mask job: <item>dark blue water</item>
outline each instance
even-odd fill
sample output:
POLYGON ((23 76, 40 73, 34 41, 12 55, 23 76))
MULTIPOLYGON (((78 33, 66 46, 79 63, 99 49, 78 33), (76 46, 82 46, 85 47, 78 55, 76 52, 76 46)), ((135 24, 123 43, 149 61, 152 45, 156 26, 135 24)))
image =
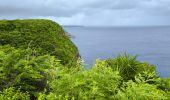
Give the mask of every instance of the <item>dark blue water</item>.
POLYGON ((89 66, 93 65, 94 64, 96 59, 101 58, 99 59, 104 59, 112 57, 115 57, 122 52, 126 52, 133 55, 138 55, 139 60, 144 62, 148 62, 157 66, 158 71, 161 76, 166 77, 170 76, 170 27, 166 26, 167 27, 164 26, 160 27, 65 27, 65 30, 75 37, 71 40, 78 46, 80 53, 82 57, 89 66))

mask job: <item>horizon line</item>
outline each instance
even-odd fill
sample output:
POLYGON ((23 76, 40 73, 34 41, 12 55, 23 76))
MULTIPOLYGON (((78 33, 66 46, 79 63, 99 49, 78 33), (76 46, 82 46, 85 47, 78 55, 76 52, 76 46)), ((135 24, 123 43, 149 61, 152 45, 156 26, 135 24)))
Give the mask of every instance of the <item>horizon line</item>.
POLYGON ((60 26, 67 27, 170 27, 170 25, 62 25, 60 26))

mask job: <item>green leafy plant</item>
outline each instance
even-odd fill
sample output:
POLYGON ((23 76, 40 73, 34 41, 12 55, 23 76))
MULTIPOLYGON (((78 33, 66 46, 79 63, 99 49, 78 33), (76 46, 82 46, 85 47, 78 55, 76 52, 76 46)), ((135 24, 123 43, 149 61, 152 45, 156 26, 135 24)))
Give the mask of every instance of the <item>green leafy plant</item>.
MULTIPOLYGON (((58 79, 54 80, 51 84, 52 92, 45 96, 41 94, 39 97, 39 98, 46 97, 44 98, 54 97, 57 99, 65 99, 66 97, 69 99, 83 100, 90 99, 109 99, 114 98, 114 96, 116 93, 119 87, 121 81, 121 77, 120 77, 118 72, 116 71, 111 71, 113 70, 97 63, 91 70, 80 70, 75 73, 72 73, 75 71, 68 71, 64 69, 65 70, 59 70, 58 79)), ((48 100, 50 100, 49 98, 48 100)))
POLYGON ((162 91, 164 90, 157 89, 157 86, 153 84, 143 83, 136 83, 132 81, 130 81, 125 83, 124 84, 124 88, 123 86, 122 90, 119 91, 117 95, 117 99, 126 100, 165 100, 165 99, 167 100, 168 99, 167 96, 166 92, 162 91))
POLYGON ((153 78, 157 77, 156 67, 147 63, 142 63, 138 61, 136 56, 132 56, 125 53, 126 54, 122 54, 117 57, 114 59, 109 59, 105 60, 106 64, 107 67, 111 67, 113 70, 117 70, 119 71, 121 76, 122 76, 124 80, 134 80, 136 75, 140 74, 139 73, 143 75, 143 76, 150 77, 146 75, 148 75, 152 73, 153 74, 155 75, 151 77, 153 77, 153 78))
POLYGON ((13 87, 18 88, 22 91, 27 91, 32 94, 35 92, 42 91, 46 88, 48 88, 48 81, 55 79, 55 77, 54 77, 56 73, 51 73, 56 70, 54 69, 58 66, 62 66, 61 65, 57 59, 55 59, 55 57, 47 55, 41 56, 35 56, 33 51, 30 49, 23 50, 21 49, 16 49, 12 47, 8 46, 0 46, 0 90, 4 89, 5 88, 13 87))
POLYGON ((2 91, 0 91, 0 100, 30 100, 29 94, 26 92, 24 93, 19 90, 20 89, 16 90, 15 88, 11 87, 6 89, 5 89, 2 91))

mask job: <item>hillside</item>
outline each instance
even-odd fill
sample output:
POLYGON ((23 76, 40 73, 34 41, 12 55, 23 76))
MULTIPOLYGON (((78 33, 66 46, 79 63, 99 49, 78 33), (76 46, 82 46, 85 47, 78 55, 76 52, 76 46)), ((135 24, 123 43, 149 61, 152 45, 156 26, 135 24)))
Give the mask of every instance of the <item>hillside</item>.
POLYGON ((65 32, 62 27, 58 24, 52 21, 48 20, 0 20, 0 45, 9 45, 16 48, 20 48, 25 49, 30 48, 36 51, 36 55, 43 55, 47 54, 52 55, 61 60, 61 63, 65 65, 66 64, 71 63, 76 61, 78 57, 79 56, 77 47, 76 47, 65 33, 65 32))

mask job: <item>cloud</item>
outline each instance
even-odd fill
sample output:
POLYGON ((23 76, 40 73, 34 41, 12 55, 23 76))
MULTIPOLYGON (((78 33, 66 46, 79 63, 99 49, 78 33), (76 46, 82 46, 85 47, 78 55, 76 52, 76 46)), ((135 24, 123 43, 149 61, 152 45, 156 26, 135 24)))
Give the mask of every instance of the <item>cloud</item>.
POLYGON ((25 18, 23 19, 30 18, 42 18, 51 19, 65 25, 99 25, 97 26, 103 25, 107 26, 114 25, 169 25, 170 23, 169 19, 170 15, 170 1, 168 0, 23 0, 1 0, 0 3, 0 19, 14 19, 25 18))

